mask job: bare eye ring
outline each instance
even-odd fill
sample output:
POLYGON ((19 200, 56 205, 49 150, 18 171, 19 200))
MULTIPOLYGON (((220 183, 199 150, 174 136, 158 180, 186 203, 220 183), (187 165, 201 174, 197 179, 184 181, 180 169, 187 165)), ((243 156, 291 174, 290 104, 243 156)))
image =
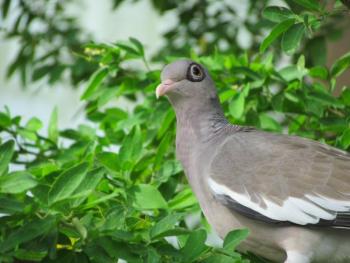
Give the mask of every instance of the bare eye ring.
POLYGON ((203 80, 205 76, 204 72, 201 67, 197 64, 196 63, 192 63, 188 68, 187 75, 187 79, 193 82, 198 82, 203 80))

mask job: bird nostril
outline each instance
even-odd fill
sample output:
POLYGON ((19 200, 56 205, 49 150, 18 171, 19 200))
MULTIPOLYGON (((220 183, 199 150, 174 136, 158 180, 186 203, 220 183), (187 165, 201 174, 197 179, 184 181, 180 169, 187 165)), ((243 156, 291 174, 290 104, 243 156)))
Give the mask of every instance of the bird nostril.
POLYGON ((161 83, 164 85, 170 85, 174 83, 175 82, 170 79, 167 79, 161 83))

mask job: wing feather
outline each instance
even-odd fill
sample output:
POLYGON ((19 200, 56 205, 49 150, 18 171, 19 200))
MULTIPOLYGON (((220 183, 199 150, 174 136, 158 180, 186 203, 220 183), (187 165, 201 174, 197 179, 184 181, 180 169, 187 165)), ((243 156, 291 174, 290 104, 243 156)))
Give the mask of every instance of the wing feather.
POLYGON ((284 222, 301 225, 344 226, 350 226, 350 166, 350 153, 310 140, 298 137, 273 134, 262 132, 236 132, 230 136, 219 146, 209 167, 209 175, 208 184, 214 194, 228 206, 246 215, 267 222, 284 222))

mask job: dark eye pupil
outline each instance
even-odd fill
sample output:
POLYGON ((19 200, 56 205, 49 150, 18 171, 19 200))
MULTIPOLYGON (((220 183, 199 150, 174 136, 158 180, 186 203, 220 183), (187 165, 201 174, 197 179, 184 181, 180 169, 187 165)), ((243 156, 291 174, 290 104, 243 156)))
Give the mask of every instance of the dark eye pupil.
POLYGON ((201 66, 194 63, 192 63, 187 69, 186 76, 187 80, 194 82, 198 82, 203 80, 205 77, 205 73, 201 66))
POLYGON ((201 73, 198 67, 196 66, 195 65, 192 69, 193 74, 196 76, 200 76, 201 74, 201 73))

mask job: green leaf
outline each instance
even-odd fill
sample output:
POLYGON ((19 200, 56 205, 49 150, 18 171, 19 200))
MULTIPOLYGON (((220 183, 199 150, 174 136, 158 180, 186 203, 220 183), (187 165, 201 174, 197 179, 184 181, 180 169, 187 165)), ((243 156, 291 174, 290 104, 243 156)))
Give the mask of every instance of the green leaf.
POLYGON ((309 71, 309 75, 312 77, 319 78, 325 80, 327 80, 328 76, 328 72, 327 68, 326 68, 322 66, 316 66, 312 68, 309 71))
POLYGON ((109 200, 114 198, 119 195, 120 195, 120 191, 115 191, 110 194, 106 195, 101 195, 101 197, 92 200, 88 200, 87 204, 82 208, 86 209, 89 208, 94 207, 98 204, 107 202, 109 200))
POLYGON ((130 43, 118 43, 117 46, 118 47, 127 52, 128 55, 132 58, 142 57, 142 55, 136 46, 136 49, 134 46, 130 46, 130 43))
POLYGON ((61 77, 64 71, 67 67, 66 65, 54 65, 52 69, 49 74, 49 84, 53 84, 59 80, 60 80, 61 77))
POLYGON ((241 67, 236 66, 238 67, 232 67, 232 69, 231 69, 233 74, 241 74, 254 80, 258 80, 261 79, 261 76, 257 73, 248 67, 239 66, 241 67))
POLYGON ((305 32, 305 28, 303 23, 297 23, 292 26, 283 34, 282 41, 282 50, 288 54, 292 54, 296 51, 299 46, 305 32))
POLYGON ((108 209, 108 212, 106 216, 105 215, 105 220, 103 221, 103 225, 101 226, 101 230, 104 231, 109 231, 107 230, 115 231, 115 230, 120 228, 120 226, 124 225, 125 221, 126 211, 127 208, 122 205, 114 205, 108 209))
MULTIPOLYGON (((235 257, 233 258, 232 256, 217 254, 212 254, 211 256, 207 258, 203 261, 200 262, 207 263, 243 263, 247 263, 251 261, 244 262, 246 261, 242 261, 240 257, 235 257)), ((263 262, 257 261, 255 261, 261 263, 263 262)))
POLYGON ((167 160, 162 163, 162 164, 159 171, 156 174, 154 178, 155 182, 159 183, 159 184, 167 182, 171 176, 176 174, 180 172, 182 169, 182 167, 180 163, 176 160, 167 160))
POLYGON ((58 110, 55 106, 51 114, 48 129, 48 135, 49 139, 56 143, 57 143, 59 134, 58 127, 58 110))
POLYGON ((226 90, 222 92, 220 92, 219 97, 221 103, 223 103, 230 99, 234 96, 235 92, 231 89, 227 90, 226 90))
POLYGON ((264 52, 280 35, 286 31, 294 24, 295 20, 296 19, 287 19, 280 23, 275 26, 266 38, 265 38, 260 46, 260 52, 264 52))
POLYGON ((173 228, 174 226, 183 216, 182 214, 170 214, 168 215, 159 221, 152 227, 150 231, 150 235, 151 239, 154 239, 160 236, 165 232, 173 228))
POLYGON ((321 8, 320 1, 316 0, 293 0, 294 2, 303 7, 310 10, 315 11, 321 11, 321 8))
POLYGON ((17 249, 14 254, 15 258, 25 261, 36 262, 34 261, 39 262, 45 258, 47 256, 48 252, 46 251, 35 251, 23 249, 17 249))
POLYGON ((264 9, 262 14, 264 18, 265 18, 273 22, 279 23, 283 21, 294 17, 295 15, 291 10, 285 7, 277 6, 269 6, 264 9))
POLYGON ((46 75, 50 73, 52 71, 53 67, 53 65, 46 65, 36 68, 35 69, 32 76, 32 80, 35 81, 36 81, 42 78, 46 75))
POLYGON ((118 90, 113 88, 105 88, 99 96, 97 104, 97 107, 100 108, 106 104, 112 99, 117 97, 117 94, 118 90))
POLYGON ((94 94, 108 74, 108 68, 104 67, 95 72, 90 78, 88 86, 85 91, 81 97, 82 100, 86 100, 91 98, 94 94))
POLYGON ((285 67, 280 70, 279 73, 283 79, 289 82, 295 79, 302 79, 302 78, 305 74, 305 72, 301 71, 294 65, 292 65, 285 67))
POLYGON ((345 149, 349 148, 350 144, 350 128, 346 128, 348 129, 345 129, 340 138, 340 145, 341 145, 343 149, 345 149))
POLYGON ((330 94, 329 94, 325 92, 313 91, 308 94, 307 93, 307 97, 317 101, 325 105, 333 106, 334 107, 343 108, 344 106, 338 99, 330 94))
POLYGON ((21 244, 29 241, 37 237, 48 233, 50 229, 54 227, 56 221, 55 217, 51 216, 47 216, 46 218, 42 219, 37 219, 33 221, 22 226, 15 231, 10 234, 0 245, 0 252, 5 252, 12 249, 21 244))
POLYGON ((319 118, 321 118, 323 116, 324 112, 324 107, 320 107, 320 103, 317 101, 313 99, 309 99, 305 101, 304 102, 305 106, 305 110, 309 115, 311 114, 317 116, 319 118))
POLYGON ((159 129, 158 132, 157 138, 161 138, 166 132, 170 126, 173 122, 175 118, 175 114, 173 109, 171 108, 169 108, 166 113, 162 122, 162 124, 159 129))
POLYGON ((14 152, 14 148, 15 144, 13 140, 9 140, 0 146, 0 176, 7 172, 8 166, 13 156, 14 152))
POLYGON ((85 227, 77 217, 74 217, 72 220, 72 224, 78 232, 80 236, 82 239, 86 239, 87 235, 87 229, 85 227))
POLYGON ((98 244, 94 243, 89 246, 86 246, 85 250, 84 248, 84 253, 86 253, 91 261, 91 262, 98 263, 115 263, 116 261, 107 254, 102 247, 98 247, 98 244))
POLYGON ((282 128, 280 124, 275 120, 267 114, 265 113, 261 113, 259 116, 259 123, 261 128, 265 130, 272 131, 276 131, 281 132, 282 130, 282 128))
POLYGON ((314 83, 312 89, 309 89, 309 91, 306 98, 307 98, 307 102, 311 100, 317 102, 317 104, 321 103, 321 104, 335 107, 340 108, 344 108, 345 105, 336 97, 330 93, 328 89, 323 85, 319 83, 314 83))
POLYGON ((143 210, 158 209, 167 208, 167 204, 160 192, 159 193, 158 189, 151 185, 145 184, 139 184, 139 185, 132 187, 129 192, 131 199, 133 207, 137 209, 143 210))
POLYGON ((111 170, 115 172, 119 172, 120 170, 120 168, 118 164, 118 155, 114 153, 110 152, 102 152, 96 156, 98 161, 106 168, 111 170))
POLYGON ((127 131, 138 125, 139 125, 143 122, 142 118, 140 114, 135 114, 128 117, 129 118, 124 118, 124 119, 119 121, 117 124, 117 131, 121 130, 125 130, 127 131))
POLYGON ((34 177, 28 172, 24 171, 17 171, 4 176, 0 177, 0 192, 3 193, 17 194, 18 193, 24 192, 34 187, 38 184, 34 177))
POLYGON ((236 249, 237 245, 238 245, 249 236, 249 230, 247 229, 237 229, 239 230, 234 230, 228 233, 225 238, 224 240, 223 247, 226 250, 230 250, 232 251, 236 249))
POLYGON ((345 119, 343 118, 339 118, 339 119, 332 117, 327 117, 329 118, 324 118, 320 120, 320 130, 326 132, 333 132, 340 133, 344 131, 344 130, 348 128, 348 124, 347 124, 345 119))
POLYGON ((37 136, 35 132, 33 131, 28 130, 24 129, 18 129, 18 134, 25 139, 29 140, 30 141, 35 141, 37 140, 37 136))
POLYGON ((308 57, 310 61, 311 59, 312 65, 318 66, 317 65, 323 66, 326 64, 327 58, 327 47, 326 38, 323 36, 317 36, 310 40, 306 43, 306 53, 308 57))
POLYGON ((155 170, 159 170, 164 160, 165 154, 167 150, 172 142, 172 133, 169 131, 163 138, 160 143, 158 147, 156 157, 155 155, 154 168, 155 170))
POLYGON ((6 19, 8 12, 9 8, 10 10, 11 0, 4 0, 4 2, 2 4, 2 13, 3 19, 6 19))
POLYGON ((306 73, 305 64, 305 56, 302 54, 301 54, 298 59, 296 65, 298 70, 301 72, 305 71, 306 73))
POLYGON ((350 52, 344 55, 340 58, 336 60, 336 61, 333 65, 331 69, 331 73, 332 77, 337 77, 343 73, 344 71, 350 67, 350 52))
POLYGON ((192 262, 202 255, 203 253, 207 251, 208 247, 205 244, 205 243, 207 236, 206 231, 202 229, 194 231, 189 235, 189 236, 184 247, 180 250, 183 256, 183 261, 181 262, 192 262))
POLYGON ((110 257, 117 259, 123 259, 128 262, 133 263, 142 263, 142 261, 140 257, 135 254, 135 249, 134 251, 131 247, 124 243, 116 241, 106 237, 102 237, 97 240, 96 241, 97 244, 107 252, 110 257))
POLYGON ((41 129, 43 125, 41 121, 38 118, 34 117, 32 118, 27 122, 26 126, 25 126, 27 130, 31 131, 36 132, 41 129))
POLYGON ((236 119, 240 119, 243 116, 245 104, 245 97, 243 92, 238 92, 240 93, 236 93, 231 102, 229 105, 229 111, 232 116, 236 119))
POLYGON ((37 177, 44 177, 49 174, 51 173, 59 170, 59 168, 58 164, 51 159, 46 162, 39 163, 30 167, 28 170, 31 173, 37 177))
POLYGON ((97 186, 100 182, 105 172, 103 168, 97 168, 93 170, 88 172, 84 179, 75 190, 72 196, 76 198, 72 204, 73 208, 81 204, 91 193, 97 186))
POLYGON ((343 103, 345 104, 343 105, 350 106, 350 87, 345 87, 342 92, 340 98, 343 103))
POLYGON ((290 92, 285 92, 284 94, 285 98, 295 103, 300 103, 300 99, 301 100, 297 95, 290 92))
POLYGON ((173 210, 180 210, 197 204, 198 203, 197 200, 192 192, 190 188, 186 188, 179 193, 171 200, 169 202, 169 207, 173 210))
POLYGON ((56 202, 70 197, 79 186, 85 178, 88 168, 88 163, 82 163, 71 168, 61 173, 57 178, 53 184, 51 189, 49 192, 49 204, 52 204, 56 202))
POLYGON ((151 248, 151 247, 148 248, 147 259, 147 263, 161 263, 161 257, 157 252, 156 250, 151 248))
POLYGON ((141 42, 135 38, 131 37, 129 37, 129 39, 134 45, 142 56, 144 56, 144 50, 143 46, 141 42))
POLYGON ((141 156, 142 152, 142 136, 141 131, 139 126, 136 126, 125 138, 119 152, 118 159, 120 163, 121 168, 124 170, 128 170, 132 169, 132 168, 141 156))
POLYGON ((11 126, 12 122, 11 124, 11 118, 6 114, 2 112, 0 112, 0 128, 2 127, 6 128, 10 126, 11 126))
MULTIPOLYGON (((4 213, 9 214, 20 213, 24 211, 25 205, 21 200, 21 202, 15 199, 11 196, 13 198, 3 196, 4 197, 0 197, 0 213, 4 213)), ((1 177, 0 179, 1 181, 1 177)))

